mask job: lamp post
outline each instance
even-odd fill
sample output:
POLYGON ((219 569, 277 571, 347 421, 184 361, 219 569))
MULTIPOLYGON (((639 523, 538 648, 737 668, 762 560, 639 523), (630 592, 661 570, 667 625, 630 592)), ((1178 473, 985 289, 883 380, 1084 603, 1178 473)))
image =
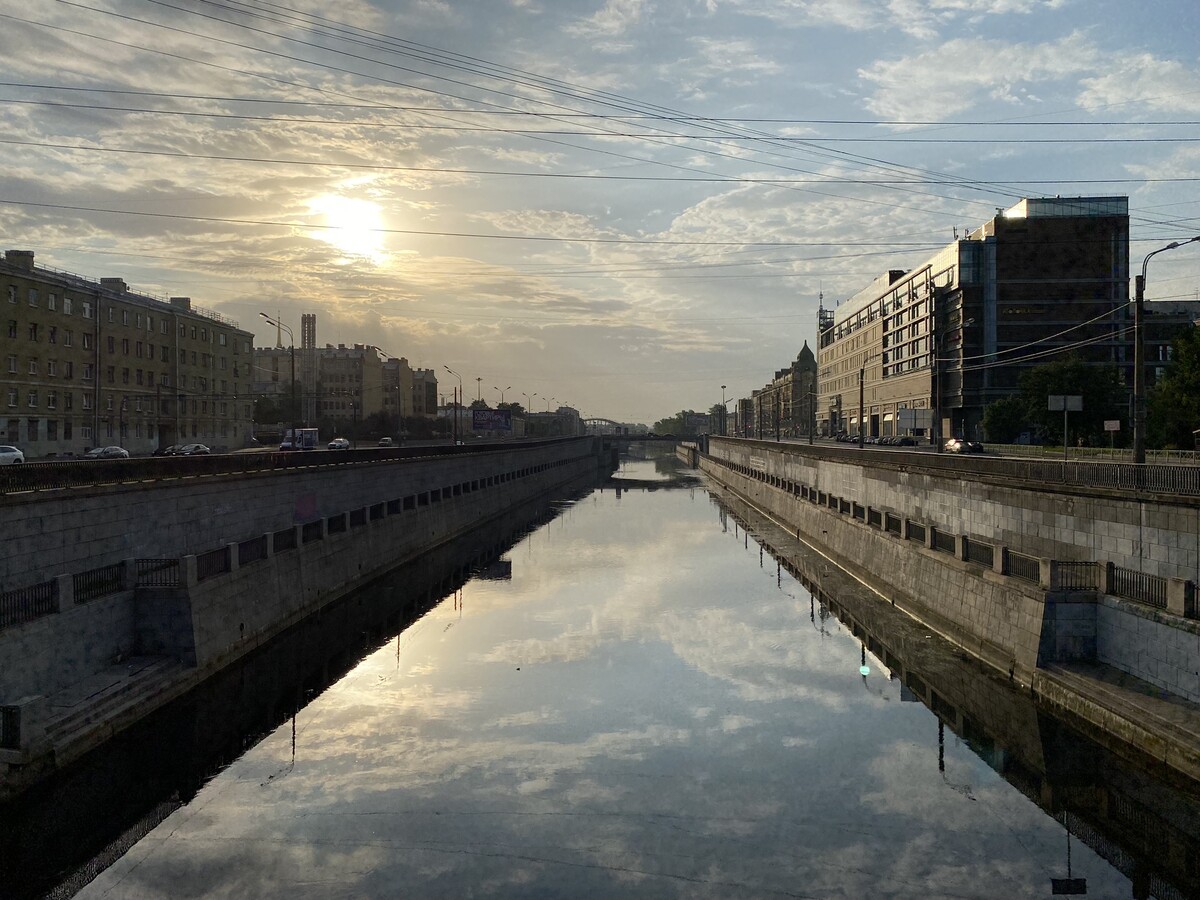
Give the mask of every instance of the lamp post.
POLYGON ((289 337, 291 372, 292 411, 293 415, 291 449, 296 449, 298 438, 298 428, 295 417, 298 411, 298 405, 296 397, 296 382, 294 337, 290 327, 260 311, 260 316, 270 323, 287 332, 289 337))
POLYGON ((462 401, 462 380, 460 375, 447 366, 443 366, 449 373, 455 376, 458 381, 458 391, 455 403, 453 427, 454 440, 457 446, 459 438, 459 416, 458 407, 462 401))
POLYGON ((722 399, 721 418, 719 434, 722 436, 726 436, 726 418, 727 414, 726 403, 726 385, 722 384, 721 386, 722 394, 722 399))
POLYGON ((481 403, 481 384, 482 378, 478 375, 475 380, 477 381, 477 401, 481 403))
POLYGON ((1200 234, 1187 240, 1173 242, 1146 255, 1143 261, 1141 273, 1135 280, 1134 368, 1134 442, 1133 447, 1135 464, 1145 464, 1146 413, 1143 311, 1144 303, 1144 291, 1149 260, 1155 255, 1194 242, 1200 241, 1200 234))
POLYGON ((858 445, 861 450, 864 446, 865 438, 864 405, 864 393, 865 371, 867 364, 879 355, 878 353, 871 353, 864 358, 861 363, 859 373, 859 397, 858 426, 859 430, 858 441, 858 445))
POLYGON ((498 387, 494 387, 500 394, 500 404, 503 404, 505 401, 504 397, 506 391, 511 389, 511 386, 507 386, 502 389, 498 387))

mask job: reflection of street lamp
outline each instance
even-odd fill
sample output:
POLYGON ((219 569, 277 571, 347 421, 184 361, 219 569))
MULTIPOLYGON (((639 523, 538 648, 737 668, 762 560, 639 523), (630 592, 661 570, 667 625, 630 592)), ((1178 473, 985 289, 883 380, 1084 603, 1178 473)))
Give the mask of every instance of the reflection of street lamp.
POLYGON ((296 397, 296 382, 294 337, 290 327, 264 313, 260 312, 260 316, 270 323, 287 332, 289 337, 291 366, 291 387, 293 410, 292 408, 293 418, 291 448, 296 450, 298 441, 298 428, 295 417, 298 411, 298 405, 296 397))
POLYGON ((1135 280, 1134 368, 1134 463, 1145 464, 1145 442, 1146 418, 1144 339, 1143 318, 1144 290, 1149 260, 1157 254, 1200 240, 1200 234, 1187 240, 1173 242, 1146 255, 1143 261, 1141 274, 1135 280))

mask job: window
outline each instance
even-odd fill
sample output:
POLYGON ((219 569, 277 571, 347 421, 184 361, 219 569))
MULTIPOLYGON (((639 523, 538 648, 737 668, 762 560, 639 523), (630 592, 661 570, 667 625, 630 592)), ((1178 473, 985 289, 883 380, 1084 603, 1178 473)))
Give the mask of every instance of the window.
POLYGON ((135 397, 135 412, 142 412, 142 396, 135 397))
POLYGON ((10 387, 8 390, 8 407, 15 408, 18 404, 18 398, 19 392, 16 387, 10 387))
POLYGON ((143 327, 143 315, 140 313, 136 313, 136 326, 139 330, 143 327))
POLYGON ((68 417, 63 424, 63 441, 69 441, 72 439, 72 422, 68 417))
POLYGON ((92 427, 86 424, 81 426, 81 437, 84 442, 90 442, 92 438, 92 427))
POLYGON ((66 361, 64 364, 64 373, 63 375, 64 379, 73 379, 73 361, 66 361))
POLYGON ((92 305, 90 300, 81 300, 81 312, 83 317, 87 319, 92 319, 92 305))
POLYGON ((36 308, 38 305, 38 291, 34 288, 30 288, 28 291, 28 306, 36 308))
POLYGON ((52 344, 57 344, 57 326, 50 326, 48 332, 48 342, 52 344))
POLYGON ((47 363, 46 374, 50 377, 56 377, 57 373, 57 360, 48 360, 47 363))
POLYGON ((219 345, 223 347, 227 345, 227 335, 224 333, 219 333, 219 345))
POLYGON ((113 411, 114 407, 114 398, 109 394, 106 398, 106 411, 113 411))
POLYGON ((142 359, 144 350, 142 341, 138 341, 135 345, 135 356, 142 359))
POLYGON ((107 339, 107 351, 110 355, 115 353, 115 338, 110 335, 107 339))
POLYGON ((31 442, 36 442, 38 439, 38 430, 39 420, 35 418, 31 418, 27 420, 27 439, 31 442))
POLYGON ((29 340, 34 342, 38 341, 38 324, 35 323, 30 325, 29 324, 28 333, 29 340))
POLYGON ((33 375, 38 375, 38 360, 34 358, 29 359, 28 374, 33 375))
POLYGON ((191 326, 190 333, 191 339, 195 340, 197 337, 197 330, 196 326, 191 326))
POLYGON ((115 382, 115 366, 108 366, 106 369, 106 381, 111 384, 115 382))
POLYGON ((123 325, 128 326, 129 324, 129 314, 128 310, 123 309, 121 315, 123 325))
POLYGON ((94 374, 93 364, 89 363, 84 363, 82 369, 82 380, 89 381, 93 380, 94 374))
POLYGON ((82 345, 83 349, 91 349, 92 345, 92 334, 85 332, 82 335, 82 345))
POLYGON ((122 384, 130 384, 130 369, 126 367, 122 369, 122 384))
POLYGON ((16 339, 18 335, 18 325, 16 320, 9 320, 8 325, 8 337, 11 339, 16 339))
POLYGON ((115 322, 115 310, 110 306, 108 309, 108 321, 110 324, 115 322))
POLYGON ((57 295, 54 293, 49 293, 47 299, 47 309, 51 311, 57 311, 57 295))
POLYGON ((166 345, 162 345, 160 349, 160 359, 163 363, 169 362, 169 347, 166 345))
MULTIPOLYGON (((82 396, 82 408, 84 411, 88 411, 92 410, 92 396, 88 393, 84 393, 82 396)), ((85 435, 86 437, 87 426, 84 426, 85 435)))
POLYGON ((47 422, 47 435, 46 433, 47 440, 56 441, 58 438, 58 421, 55 419, 49 419, 47 422))
POLYGON ((72 315, 72 298, 65 296, 63 297, 62 312, 65 315, 72 315))
POLYGON ((161 323, 161 332, 164 336, 168 334, 168 322, 164 319, 161 323))
POLYGON ((73 332, 70 330, 64 330, 63 339, 63 344, 68 347, 72 346, 73 340, 73 332))
POLYGON ((37 390, 29 390, 27 397, 27 406, 31 408, 38 408, 38 394, 37 390))
POLYGON ((144 385, 144 374, 142 369, 137 369, 135 373, 135 378, 136 384, 140 385, 144 385))
POLYGON ((49 391, 47 397, 47 409, 57 409, 57 391, 49 391))
POLYGON ((178 327, 179 333, 179 337, 182 338, 186 337, 186 326, 181 323, 178 327))
POLYGON ((154 321, 152 316, 147 316, 147 331, 152 333, 154 330, 154 321))
POLYGON ((130 342, 127 338, 122 340, 122 351, 123 355, 128 356, 130 353, 130 342))
POLYGON ((65 411, 71 411, 73 408, 73 393, 68 391, 63 393, 63 407, 65 411))
POLYGON ((14 304, 18 302, 17 298, 18 290, 15 285, 9 285, 7 289, 8 302, 14 304))

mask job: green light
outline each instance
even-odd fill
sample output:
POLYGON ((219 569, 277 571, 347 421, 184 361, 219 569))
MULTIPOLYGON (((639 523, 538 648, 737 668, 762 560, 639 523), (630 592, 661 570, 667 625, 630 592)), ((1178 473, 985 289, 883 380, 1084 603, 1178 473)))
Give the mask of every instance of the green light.
POLYGON ((869 675, 871 670, 869 666, 864 664, 865 665, 860 666, 859 671, 861 676, 865 677, 869 675))

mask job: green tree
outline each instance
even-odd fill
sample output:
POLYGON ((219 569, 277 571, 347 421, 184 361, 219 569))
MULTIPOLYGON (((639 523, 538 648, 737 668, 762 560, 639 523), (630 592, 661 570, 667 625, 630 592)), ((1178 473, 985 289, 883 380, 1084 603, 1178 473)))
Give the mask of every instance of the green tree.
POLYGON ((1027 420, 1048 443, 1062 444, 1063 412, 1048 410, 1047 398, 1052 395, 1082 395, 1083 411, 1069 413, 1070 440, 1081 438, 1088 443, 1098 444, 1105 442, 1103 424, 1106 419, 1122 418, 1125 408, 1125 389, 1116 366, 1098 366, 1086 363, 1077 357, 1073 356, 1025 371, 1019 379, 1020 397, 1025 405, 1027 420))
POLYGON ((1015 443, 1019 435, 1029 428, 1028 404, 1019 396, 1003 398, 988 405, 984 410, 983 423, 987 441, 1004 444, 1015 443))
POLYGON ((1147 443, 1153 447, 1168 449, 1192 449, 1195 443, 1192 431, 1200 427, 1200 329, 1192 328, 1173 342, 1171 360, 1163 376, 1149 393, 1147 417, 1147 443))

